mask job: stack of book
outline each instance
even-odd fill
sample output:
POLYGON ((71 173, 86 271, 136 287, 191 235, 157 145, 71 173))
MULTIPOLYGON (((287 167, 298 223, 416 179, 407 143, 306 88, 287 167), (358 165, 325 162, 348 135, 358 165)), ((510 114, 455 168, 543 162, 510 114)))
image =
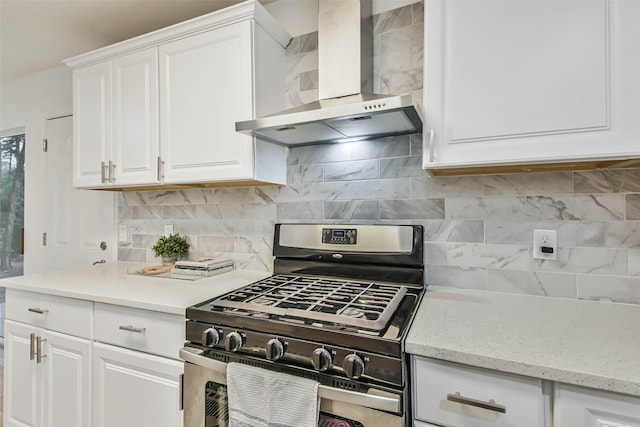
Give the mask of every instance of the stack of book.
POLYGON ((212 258, 199 258, 197 259, 176 261, 175 265, 171 270, 171 276, 175 278, 193 279, 203 277, 208 277, 220 274, 229 271, 233 269, 233 263, 230 259, 212 258))

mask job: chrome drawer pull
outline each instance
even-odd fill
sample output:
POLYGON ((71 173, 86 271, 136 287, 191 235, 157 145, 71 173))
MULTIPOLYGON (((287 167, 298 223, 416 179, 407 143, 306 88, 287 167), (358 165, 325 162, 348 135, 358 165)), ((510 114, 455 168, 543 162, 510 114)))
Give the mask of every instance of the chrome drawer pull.
POLYGON ((48 309, 34 308, 28 308, 28 311, 31 312, 39 314, 46 314, 50 311, 48 309))
POLYGON ((34 360, 36 356, 35 344, 36 338, 35 333, 31 333, 30 336, 30 360, 34 360))
POLYGON ((42 342, 47 341, 46 339, 42 339, 39 335, 36 338, 36 363, 41 363, 43 358, 47 356, 42 354, 42 342))
POLYGON ((125 326, 120 326, 119 329, 125 331, 137 333, 144 333, 146 329, 147 328, 141 328, 135 327, 131 325, 127 325, 125 326))
POLYGON ((462 396, 458 391, 453 394, 447 394, 447 400, 453 402, 476 407, 500 413, 506 414, 506 407, 502 405, 496 404, 492 398, 487 402, 466 397, 462 396))

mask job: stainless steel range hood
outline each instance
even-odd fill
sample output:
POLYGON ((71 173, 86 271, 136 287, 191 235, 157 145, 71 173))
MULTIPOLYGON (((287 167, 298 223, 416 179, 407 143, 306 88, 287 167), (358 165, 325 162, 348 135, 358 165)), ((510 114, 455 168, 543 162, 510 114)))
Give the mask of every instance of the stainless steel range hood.
POLYGON ((318 26, 319 100, 272 115, 252 120, 237 122, 235 130, 273 142, 291 146, 370 139, 387 136, 417 133, 422 131, 422 121, 415 108, 413 94, 392 96, 372 94, 373 37, 370 0, 318 0, 319 6, 318 26))

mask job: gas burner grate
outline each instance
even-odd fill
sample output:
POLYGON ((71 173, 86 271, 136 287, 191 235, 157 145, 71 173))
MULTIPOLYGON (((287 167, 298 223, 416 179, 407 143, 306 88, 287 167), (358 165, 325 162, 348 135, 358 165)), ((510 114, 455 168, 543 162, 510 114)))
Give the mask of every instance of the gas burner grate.
POLYGON ((222 307, 275 315, 283 317, 291 317, 338 324, 373 330, 380 330, 384 328, 406 292, 406 287, 380 283, 316 277, 285 275, 275 275, 258 282, 251 284, 218 298, 212 302, 212 307, 222 307))

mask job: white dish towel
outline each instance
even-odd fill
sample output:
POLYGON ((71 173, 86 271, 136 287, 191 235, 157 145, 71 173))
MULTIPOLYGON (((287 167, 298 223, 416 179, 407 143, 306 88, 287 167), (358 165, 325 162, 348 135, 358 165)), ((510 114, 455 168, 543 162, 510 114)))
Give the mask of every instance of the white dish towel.
POLYGON ((317 427, 319 412, 318 382, 308 379, 250 366, 238 363, 229 363, 227 367, 227 383, 229 418, 229 427, 317 427))

